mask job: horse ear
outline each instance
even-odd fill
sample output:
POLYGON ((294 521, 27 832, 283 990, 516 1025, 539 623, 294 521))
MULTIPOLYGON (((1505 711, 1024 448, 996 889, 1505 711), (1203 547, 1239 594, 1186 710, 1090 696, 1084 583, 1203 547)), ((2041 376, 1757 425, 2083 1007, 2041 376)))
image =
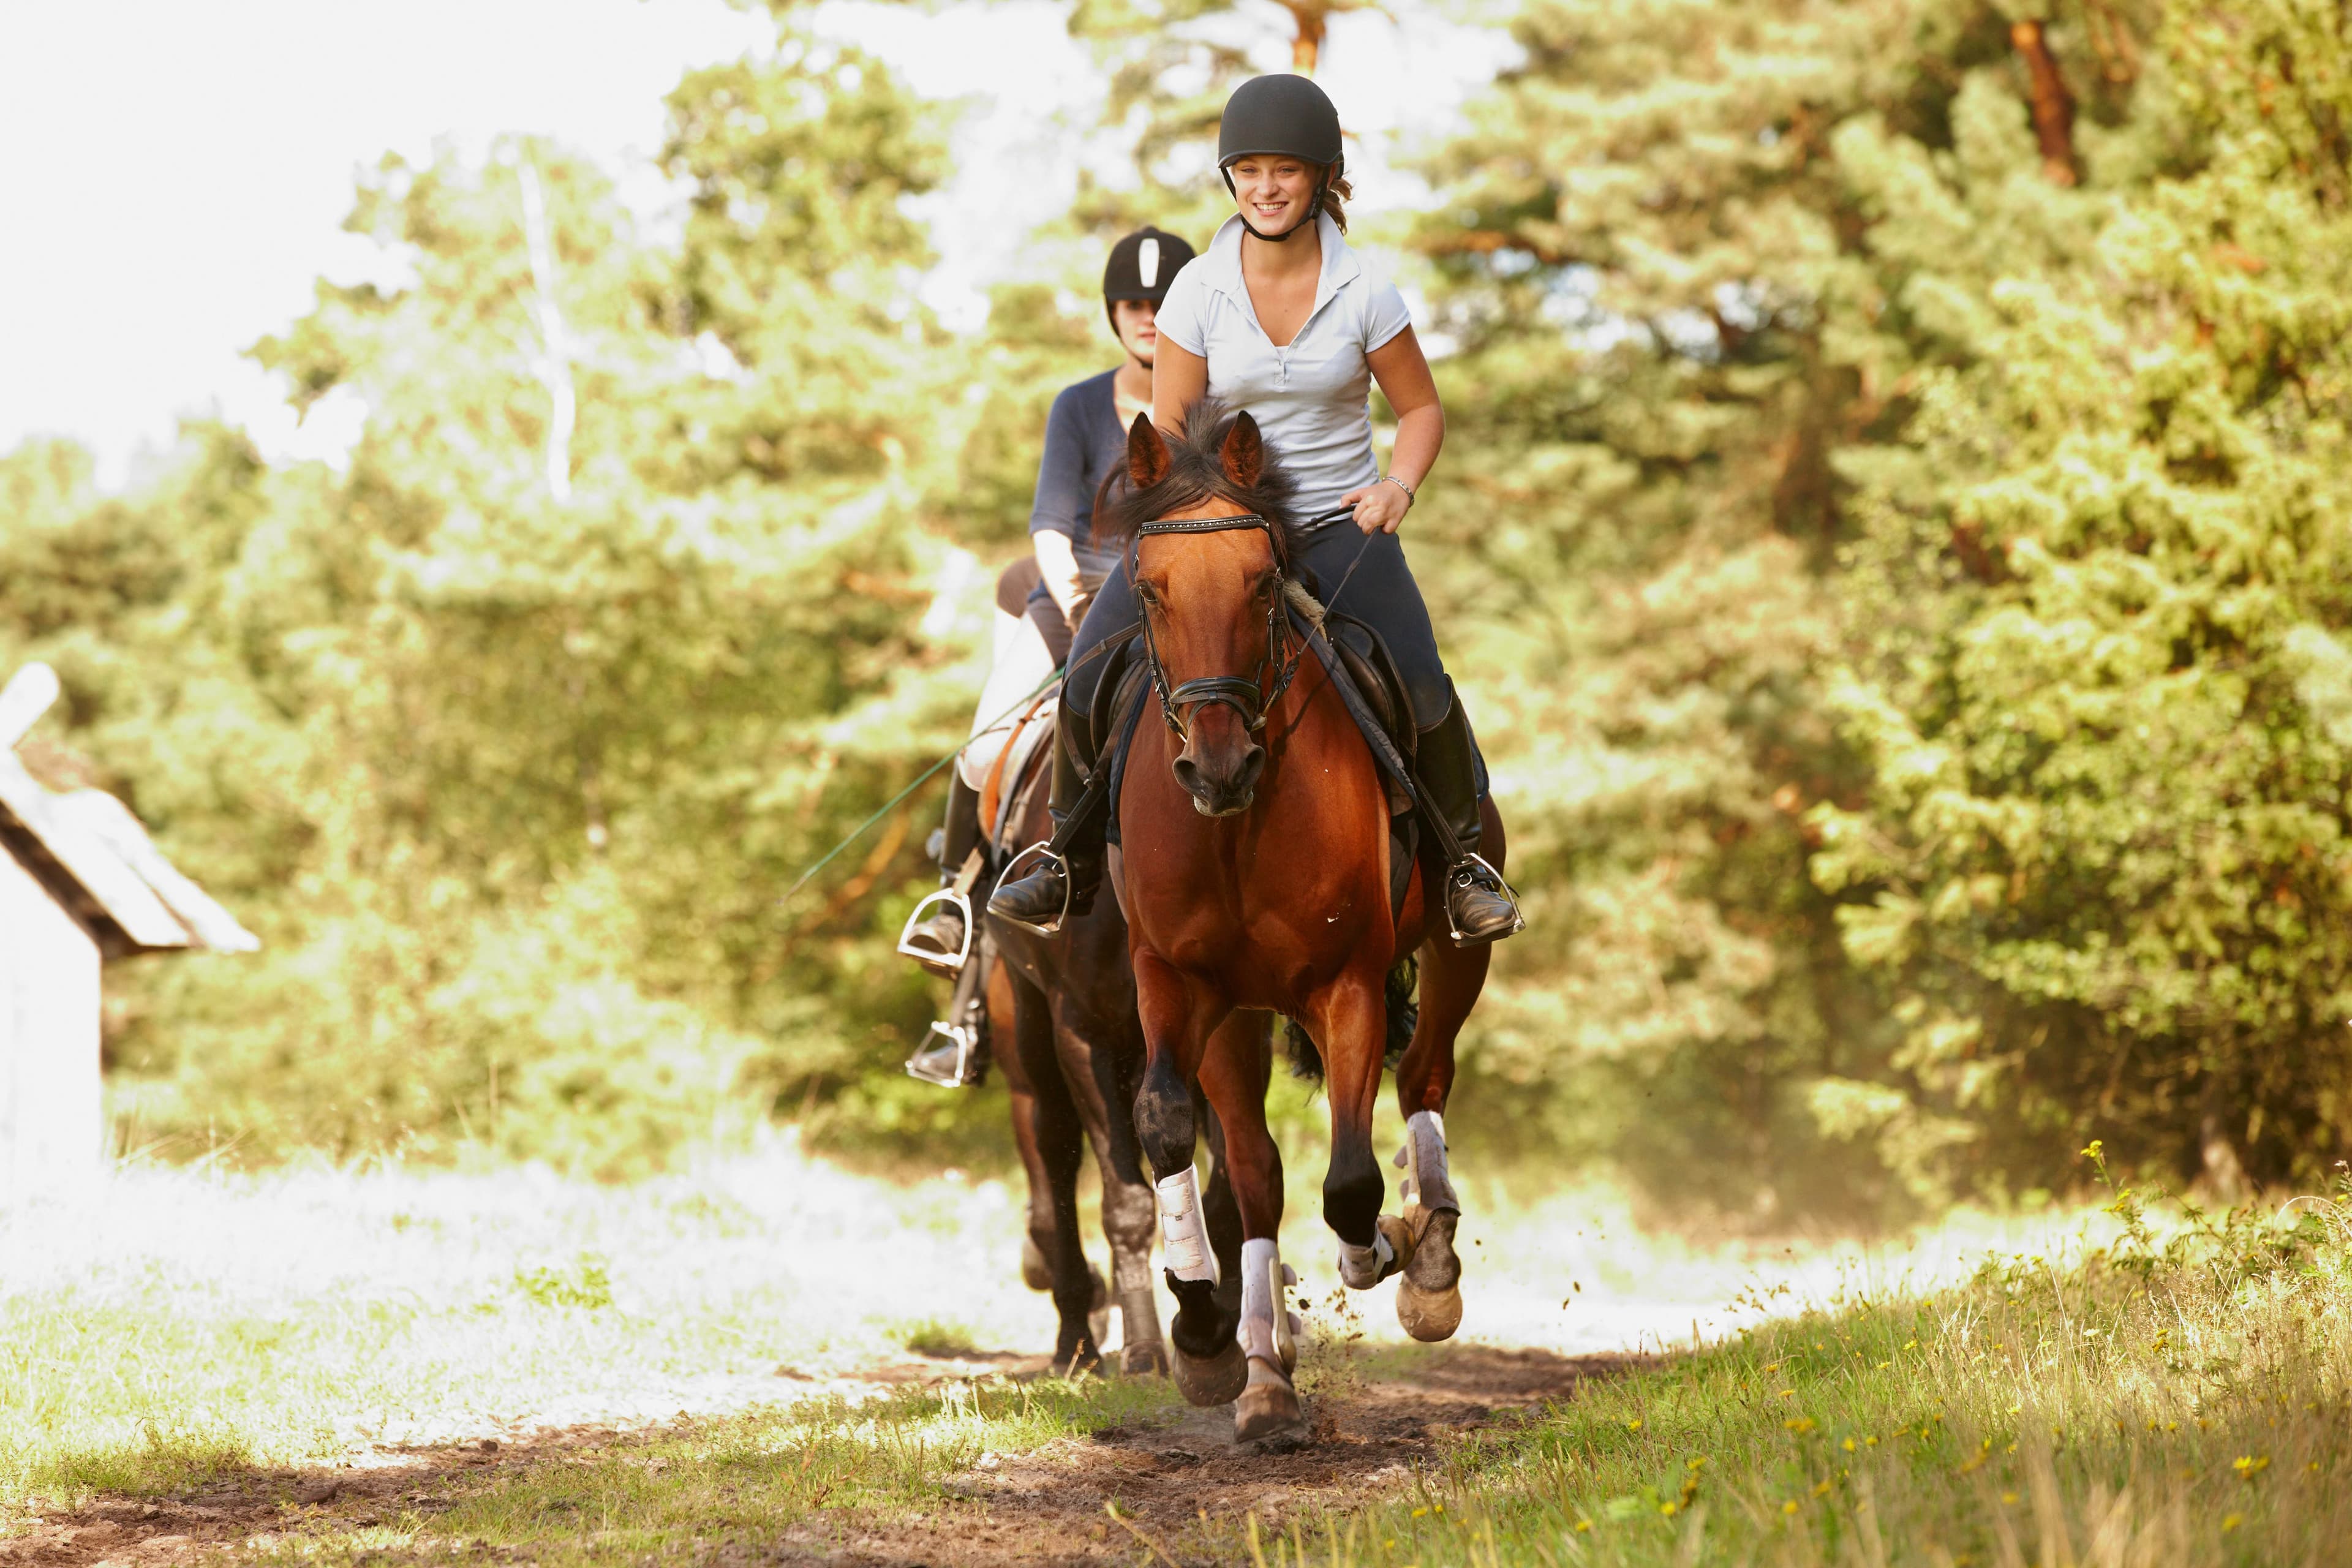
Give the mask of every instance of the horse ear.
POLYGON ((1171 467, 1170 453, 1148 410, 1138 413, 1129 432, 1128 449, 1129 476, 1133 485, 1139 489, 1156 484, 1165 478, 1171 467))
POLYGON ((1244 411, 1237 415, 1223 444, 1220 454, 1223 469, 1227 478, 1241 488, 1255 488, 1261 479, 1264 471, 1265 449, 1259 427, 1250 413, 1244 411))

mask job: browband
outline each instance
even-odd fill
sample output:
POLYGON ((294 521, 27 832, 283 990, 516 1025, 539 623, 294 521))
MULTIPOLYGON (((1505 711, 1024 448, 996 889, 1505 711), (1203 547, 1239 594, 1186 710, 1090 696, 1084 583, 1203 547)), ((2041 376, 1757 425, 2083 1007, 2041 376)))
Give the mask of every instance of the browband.
POLYGON ((1139 535, 1213 532, 1252 527, 1272 528, 1267 519, 1258 514, 1234 514, 1225 516, 1194 519, 1167 519, 1154 520, 1139 524, 1136 531, 1139 535))

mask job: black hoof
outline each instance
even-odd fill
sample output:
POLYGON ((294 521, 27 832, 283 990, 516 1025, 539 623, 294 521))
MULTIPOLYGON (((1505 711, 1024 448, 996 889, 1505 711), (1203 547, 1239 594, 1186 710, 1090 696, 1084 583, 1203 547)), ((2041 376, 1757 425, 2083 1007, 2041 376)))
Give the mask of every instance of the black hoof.
POLYGON ((1181 1347, 1173 1349, 1171 1363, 1171 1379, 1191 1405, 1205 1407, 1231 1404, 1245 1391, 1248 1373, 1247 1358, 1237 1341, 1228 1341, 1223 1351, 1211 1357, 1199 1359, 1187 1355, 1181 1347))

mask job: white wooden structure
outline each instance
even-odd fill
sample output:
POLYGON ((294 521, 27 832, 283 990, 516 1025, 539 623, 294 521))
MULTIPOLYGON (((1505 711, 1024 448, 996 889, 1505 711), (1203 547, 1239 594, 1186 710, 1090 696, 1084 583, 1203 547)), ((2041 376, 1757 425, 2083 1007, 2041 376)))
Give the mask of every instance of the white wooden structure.
POLYGON ((130 811, 113 796, 94 789, 52 792, 28 773, 16 754, 16 744, 57 696, 58 679, 46 665, 24 668, 0 692, 0 1205, 32 1193, 76 1184, 97 1169, 104 1151, 100 1051, 101 962, 170 950, 252 951, 258 940, 167 861, 130 811))

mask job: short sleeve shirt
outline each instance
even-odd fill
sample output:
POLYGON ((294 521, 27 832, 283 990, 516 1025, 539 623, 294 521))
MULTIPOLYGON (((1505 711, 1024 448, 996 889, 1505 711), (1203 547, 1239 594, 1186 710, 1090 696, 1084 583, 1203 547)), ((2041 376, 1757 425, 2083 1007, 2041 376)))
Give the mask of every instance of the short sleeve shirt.
POLYGON ((1372 379, 1367 357, 1412 325, 1410 315, 1395 286, 1357 256, 1328 215, 1318 215, 1322 258, 1314 306, 1291 344, 1276 348, 1258 322, 1241 272, 1242 223, 1238 216, 1227 221, 1204 253, 1179 272, 1155 317, 1159 334, 1207 362, 1207 395, 1254 416, 1266 441, 1297 483, 1300 513, 1310 518, 1337 508, 1340 495, 1379 480, 1368 405, 1372 379))

